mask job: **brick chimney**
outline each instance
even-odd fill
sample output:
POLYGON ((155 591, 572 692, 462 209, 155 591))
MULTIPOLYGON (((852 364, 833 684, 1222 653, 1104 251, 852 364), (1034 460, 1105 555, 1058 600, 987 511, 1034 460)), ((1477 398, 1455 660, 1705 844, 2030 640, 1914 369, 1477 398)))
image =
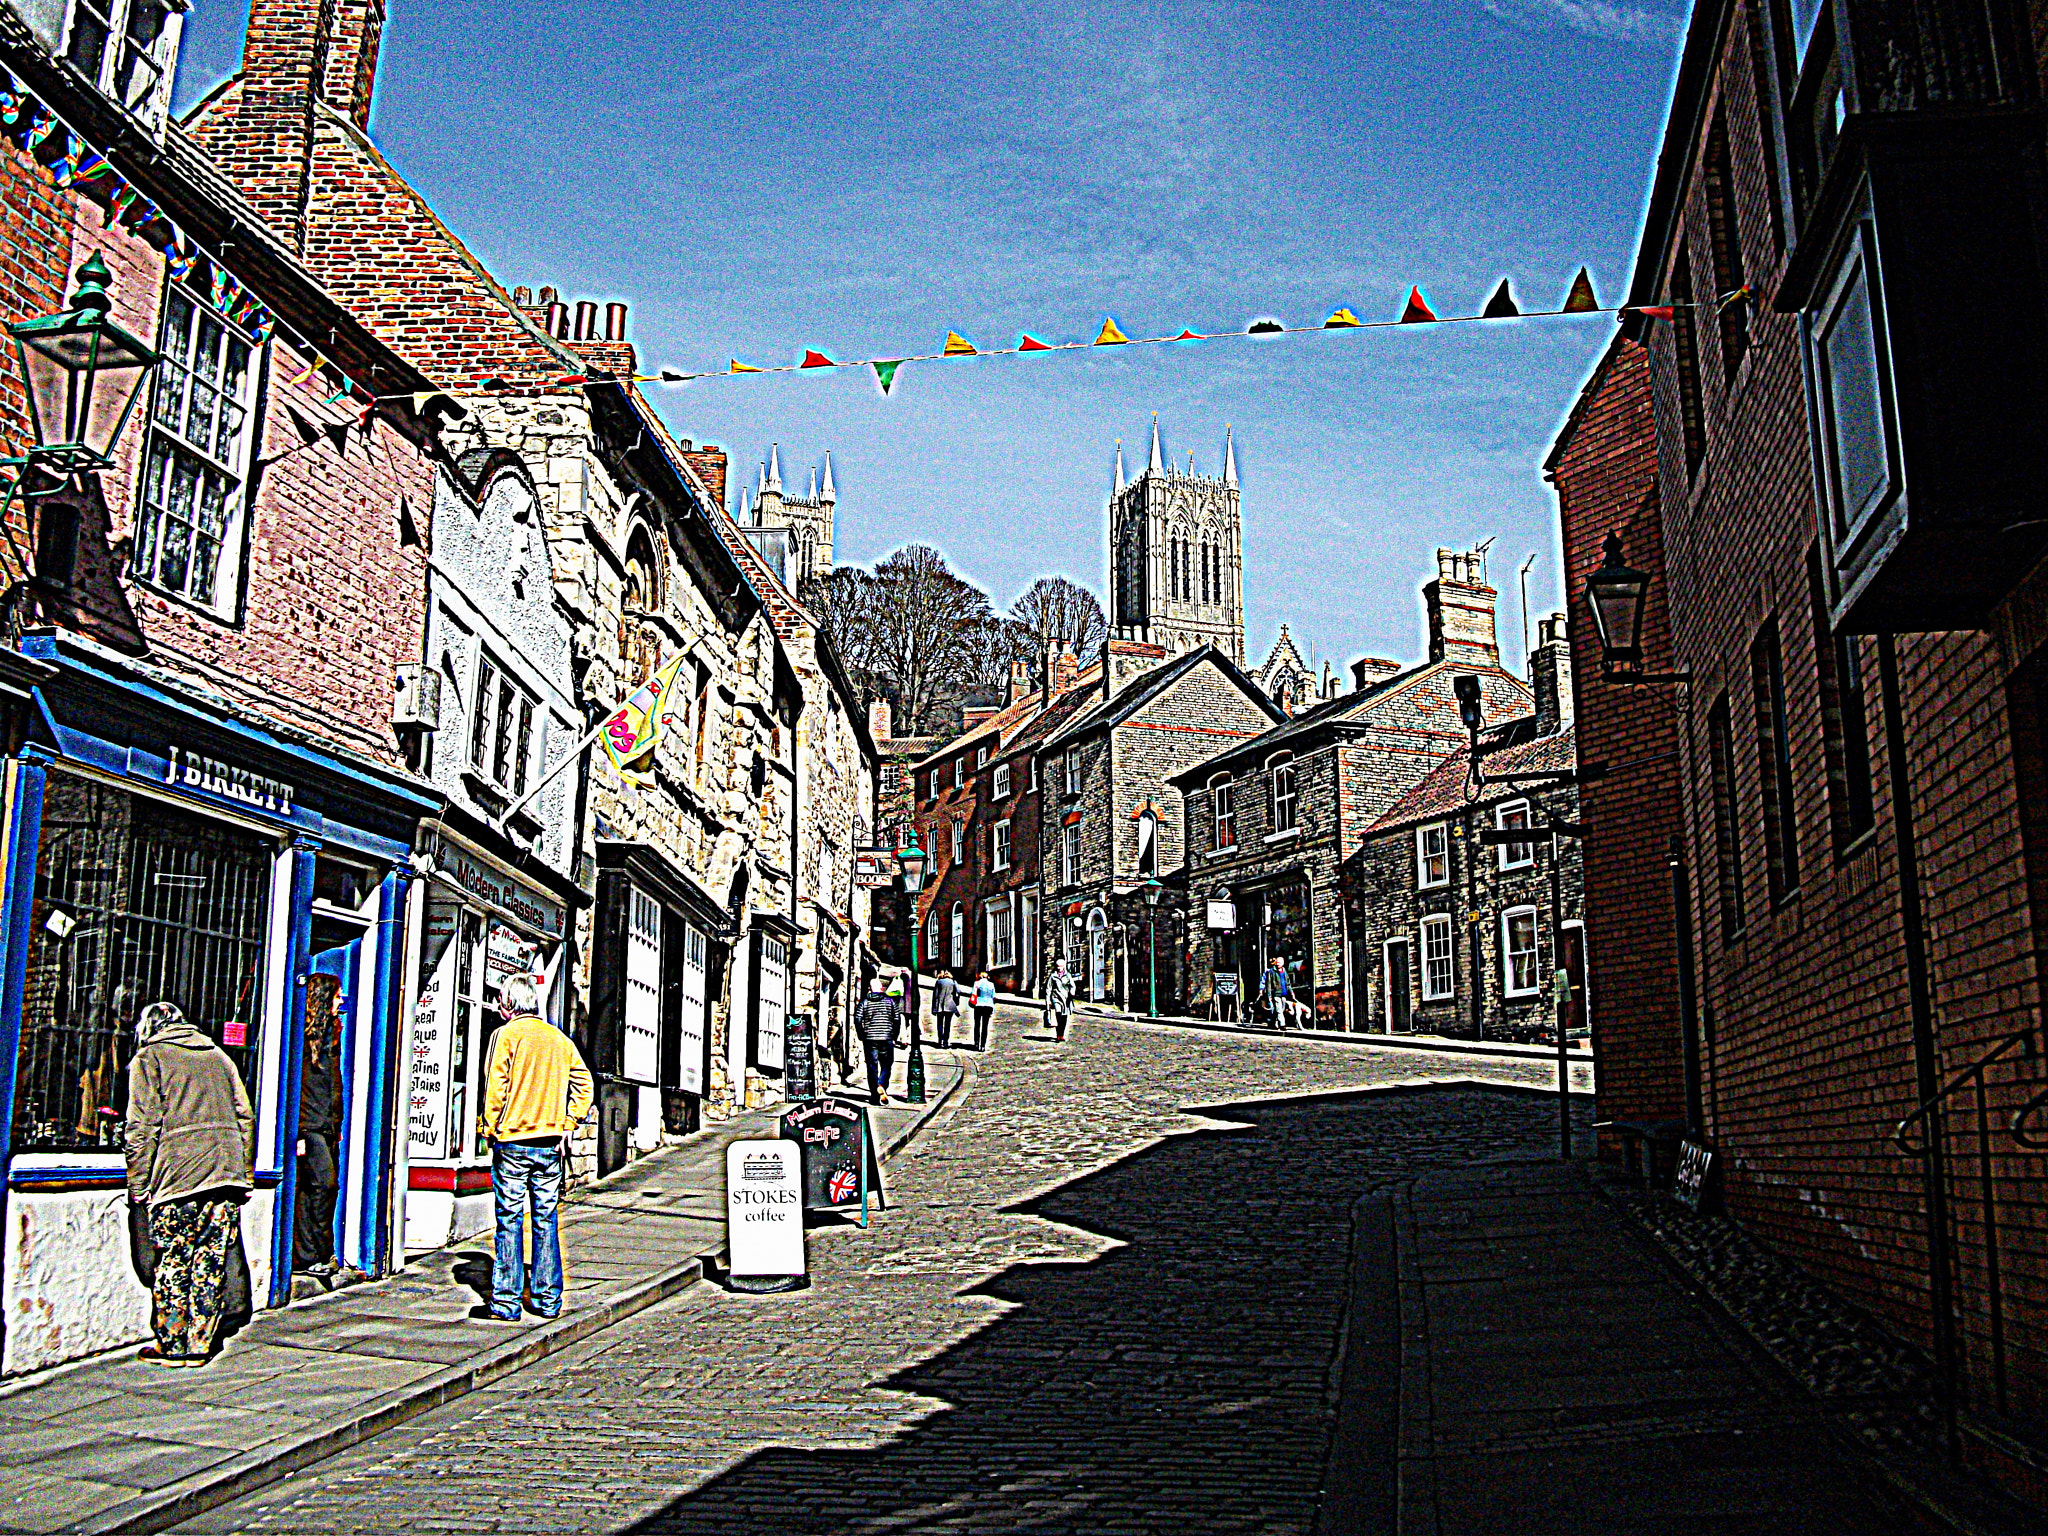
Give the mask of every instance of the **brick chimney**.
POLYGON ((1556 613, 1538 621, 1539 642, 1530 659, 1532 691, 1535 697, 1536 735, 1551 735, 1572 721, 1574 713, 1572 666, 1566 615, 1556 613))
POLYGON ((678 445, 684 459, 696 473, 718 505, 725 506, 729 460, 726 453, 719 445, 709 444, 696 445, 689 439, 682 439, 678 445))
POLYGON ((1350 668, 1355 691, 1364 691, 1396 675, 1403 670, 1402 664, 1390 659, 1374 657, 1362 657, 1351 663, 1350 668))
POLYGON ((207 145, 275 231, 297 251, 305 250, 305 210, 315 104, 323 105, 367 131, 386 0, 251 0, 240 81, 241 105, 230 144, 209 136, 207 145))
POLYGON ((1031 691, 1031 679, 1029 665, 1021 660, 1013 660, 1011 664, 1005 698, 1005 704, 1013 704, 1031 691))
POLYGON ((1498 667, 1499 657, 1495 625, 1496 591, 1486 583, 1484 555, 1479 551, 1464 552, 1438 549, 1439 577, 1423 587, 1428 619, 1429 658, 1432 662, 1446 660, 1459 665, 1498 667))
POLYGON ((892 709, 888 699, 875 699, 868 708, 869 733, 878 744, 893 737, 892 709))
POLYGON ((1062 650, 1053 663, 1052 676, 1052 690, 1055 694, 1072 689, 1078 680, 1079 662, 1073 651, 1069 648, 1062 650))

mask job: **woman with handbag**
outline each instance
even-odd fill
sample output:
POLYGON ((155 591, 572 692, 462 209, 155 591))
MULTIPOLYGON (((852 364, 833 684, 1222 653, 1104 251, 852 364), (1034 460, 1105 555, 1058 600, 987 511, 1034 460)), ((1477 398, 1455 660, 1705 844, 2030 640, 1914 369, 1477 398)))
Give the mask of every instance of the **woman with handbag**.
POLYGON ((238 1235, 240 1204, 252 1185, 253 1114, 248 1094, 232 1062, 205 1033, 189 1023, 174 1004, 159 1001, 143 1009, 135 1027, 136 1053, 131 1063, 126 1145, 130 1201, 147 1210, 148 1231, 155 1254, 151 1327, 156 1340, 140 1349, 139 1358, 166 1365, 201 1365, 212 1355, 226 1304, 225 1283, 229 1254, 238 1235))

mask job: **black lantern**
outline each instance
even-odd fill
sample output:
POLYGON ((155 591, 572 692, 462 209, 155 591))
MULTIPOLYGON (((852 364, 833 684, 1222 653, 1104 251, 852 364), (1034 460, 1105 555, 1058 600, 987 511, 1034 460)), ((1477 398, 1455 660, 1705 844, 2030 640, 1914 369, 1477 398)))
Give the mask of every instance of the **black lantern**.
POLYGON ((1602 649, 1603 669, 1610 678, 1618 671, 1639 669, 1642 661, 1641 624, 1649 586, 1649 576, 1624 564, 1619 536, 1610 532, 1603 546, 1603 564, 1587 581, 1587 597, 1602 649))
POLYGON ((921 890, 922 878, 926 865, 927 857, 917 840, 916 828, 910 830, 910 840, 907 846, 899 852, 898 857, 903 874, 906 893, 915 894, 921 890))
POLYGON ((114 449, 158 354, 109 319, 111 272, 97 251, 81 266, 70 311, 9 325, 32 410, 36 442, 26 458, 28 467, 51 471, 58 478, 109 467, 114 449))

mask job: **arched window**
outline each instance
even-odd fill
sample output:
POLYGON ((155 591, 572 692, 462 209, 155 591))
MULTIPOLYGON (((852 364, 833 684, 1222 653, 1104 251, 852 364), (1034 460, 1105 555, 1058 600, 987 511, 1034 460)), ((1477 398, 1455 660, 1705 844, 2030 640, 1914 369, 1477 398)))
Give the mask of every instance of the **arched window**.
POLYGON ((629 541, 626 560, 624 601, 626 608, 644 613, 660 612, 662 605, 659 561, 651 537, 644 526, 635 528, 629 541))
POLYGON ((1272 830, 1277 833, 1293 829, 1297 824, 1297 803, 1296 770, 1290 753, 1278 754, 1268 761, 1272 830))

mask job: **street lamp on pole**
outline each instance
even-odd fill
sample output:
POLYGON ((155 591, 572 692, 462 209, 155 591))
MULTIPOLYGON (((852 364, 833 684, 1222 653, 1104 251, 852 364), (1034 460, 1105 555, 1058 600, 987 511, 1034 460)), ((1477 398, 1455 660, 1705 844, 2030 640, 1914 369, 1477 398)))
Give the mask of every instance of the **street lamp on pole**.
POLYGON ((1158 903, 1163 889, 1161 882, 1154 878, 1145 881, 1142 888, 1148 912, 1150 959, 1150 993, 1149 1016, 1158 1017, 1156 917, 1158 903))
POLYGON ((925 1102, 924 1066, 919 1027, 915 1012, 918 982, 918 944, 921 927, 917 901, 927 863, 927 856, 918 841, 916 827, 910 829, 910 842, 898 855, 906 893, 909 897, 910 967, 906 985, 906 1010, 910 1012, 910 1044, 906 1067, 906 1101, 912 1103, 925 1102))

